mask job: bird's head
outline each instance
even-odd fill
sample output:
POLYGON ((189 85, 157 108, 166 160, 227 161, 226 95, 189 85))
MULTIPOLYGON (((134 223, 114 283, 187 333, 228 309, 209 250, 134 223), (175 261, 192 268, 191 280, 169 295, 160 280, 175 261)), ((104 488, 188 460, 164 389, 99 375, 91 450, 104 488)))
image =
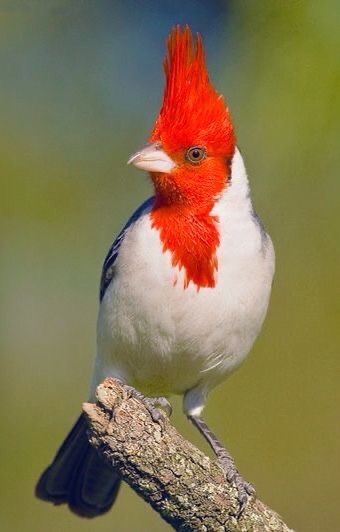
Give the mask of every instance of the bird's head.
POLYGON ((235 148, 235 137, 229 113, 222 96, 216 92, 209 79, 205 61, 203 45, 201 36, 193 37, 188 26, 182 29, 177 25, 168 36, 167 52, 164 62, 164 68, 166 81, 162 107, 156 120, 147 146, 133 155, 128 162, 150 173, 154 186, 158 203, 164 205, 184 205, 200 209, 206 209, 223 190, 228 182, 230 171, 230 164, 235 148))
POLYGON ((220 243, 220 236, 217 216, 211 212, 217 199, 228 185, 230 176, 231 162, 235 149, 235 137, 229 113, 222 96, 218 94, 210 82, 205 62, 203 43, 200 35, 193 37, 189 27, 181 28, 177 25, 169 35, 164 66, 166 80, 162 106, 153 128, 148 145, 130 158, 129 162, 150 173, 155 189, 155 200, 151 215, 152 227, 159 231, 163 252, 171 252, 171 263, 174 268, 173 284, 181 286, 182 282, 176 283, 184 273, 183 286, 187 287, 191 281, 199 289, 205 287, 213 288, 217 281, 218 258, 217 249, 220 243))

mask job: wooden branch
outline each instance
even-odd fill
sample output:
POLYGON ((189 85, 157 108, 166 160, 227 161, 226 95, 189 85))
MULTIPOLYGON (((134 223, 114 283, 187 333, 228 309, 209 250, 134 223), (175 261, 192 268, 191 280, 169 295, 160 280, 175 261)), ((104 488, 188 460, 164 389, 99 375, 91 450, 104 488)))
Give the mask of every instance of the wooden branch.
POLYGON ((194 531, 215 532, 229 531, 236 532, 289 532, 290 530, 278 515, 257 499, 250 498, 243 513, 237 520, 238 503, 236 489, 226 481, 222 471, 216 462, 210 459, 180 435, 167 418, 160 424, 153 421, 144 403, 136 398, 131 398, 122 384, 113 379, 106 379, 97 389, 97 404, 85 403, 83 408, 89 423, 90 442, 106 460, 119 470, 121 477, 138 493, 176 530, 184 532, 194 531))

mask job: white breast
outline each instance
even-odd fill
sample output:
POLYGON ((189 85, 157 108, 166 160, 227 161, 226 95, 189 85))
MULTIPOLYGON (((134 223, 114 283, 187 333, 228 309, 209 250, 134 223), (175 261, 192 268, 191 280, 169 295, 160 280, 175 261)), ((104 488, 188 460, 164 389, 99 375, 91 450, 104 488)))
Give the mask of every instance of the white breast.
POLYGON ((271 240, 264 232, 254 215, 249 197, 248 184, 241 156, 237 150, 233 160, 231 184, 216 203, 213 214, 218 215, 221 240, 217 255, 219 266, 216 287, 197 290, 191 283, 187 289, 183 289, 183 273, 172 267, 170 252, 163 253, 158 231, 151 228, 149 215, 142 217, 128 232, 120 249, 115 268, 115 274, 101 304, 98 321, 98 354, 93 387, 106 376, 111 375, 120 378, 148 394, 163 395, 174 393, 180 394, 200 384, 208 391, 240 364, 248 353, 261 327, 267 308, 274 269, 274 254, 271 240))

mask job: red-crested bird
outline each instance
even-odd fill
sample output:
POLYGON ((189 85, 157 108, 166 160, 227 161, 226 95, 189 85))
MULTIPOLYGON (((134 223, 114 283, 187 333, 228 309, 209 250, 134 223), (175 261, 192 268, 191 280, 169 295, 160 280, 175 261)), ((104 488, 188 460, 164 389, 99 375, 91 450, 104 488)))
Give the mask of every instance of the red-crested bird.
MULTIPOLYGON (((100 287, 100 302, 97 331, 97 355, 90 397, 93 401, 96 387, 106 376, 114 377, 148 395, 151 415, 158 405, 170 410, 170 405, 165 397, 175 394, 183 395, 183 411, 205 437, 215 452, 228 480, 237 486, 241 509, 254 490, 240 475, 231 456, 203 421, 201 414, 209 391, 227 377, 247 356, 259 332, 267 310, 274 270, 274 250, 271 240, 252 206, 247 176, 242 157, 236 146, 235 135, 228 108, 209 80, 201 36, 193 37, 188 26, 183 29, 177 26, 170 33, 164 65, 166 82, 163 102, 147 146, 132 156, 128 162, 149 173, 154 187, 154 195, 142 204, 131 217, 111 247, 104 262, 100 287)), ((85 419, 81 416, 58 452, 53 462, 41 476, 36 491, 38 497, 57 503, 67 503, 76 514, 92 517, 106 512, 114 502, 119 484, 119 477, 111 467, 104 463, 88 443, 85 419)))

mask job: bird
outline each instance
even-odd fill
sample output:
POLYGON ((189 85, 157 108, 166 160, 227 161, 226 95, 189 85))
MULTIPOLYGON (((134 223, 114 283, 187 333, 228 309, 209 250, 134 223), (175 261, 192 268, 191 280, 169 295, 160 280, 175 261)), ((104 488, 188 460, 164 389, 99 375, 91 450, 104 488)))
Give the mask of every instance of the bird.
MULTIPOLYGON (((209 79, 202 36, 193 33, 189 27, 176 25, 169 33, 164 61, 165 85, 162 103, 146 145, 129 158, 128 163, 149 174, 154 193, 135 211, 114 241, 104 261, 100 283, 100 300, 97 324, 97 351, 90 391, 90 400, 95 400, 95 389, 106 377, 113 377, 147 397, 151 415, 163 408, 169 414, 171 409, 169 398, 174 395, 182 395, 184 413, 209 443, 226 477, 237 489, 240 508, 255 492, 254 487, 241 476, 232 457, 203 419, 202 413, 210 391, 224 380, 244 361, 261 329, 269 302, 275 266, 275 255, 272 241, 253 207, 245 164, 238 146, 228 105, 209 79)), ((82 413, 52 462, 42 474, 36 486, 36 496, 56 504, 66 503, 77 515, 90 518, 106 513, 115 501, 121 480, 118 473, 100 457, 88 442, 86 421, 82 413)))

